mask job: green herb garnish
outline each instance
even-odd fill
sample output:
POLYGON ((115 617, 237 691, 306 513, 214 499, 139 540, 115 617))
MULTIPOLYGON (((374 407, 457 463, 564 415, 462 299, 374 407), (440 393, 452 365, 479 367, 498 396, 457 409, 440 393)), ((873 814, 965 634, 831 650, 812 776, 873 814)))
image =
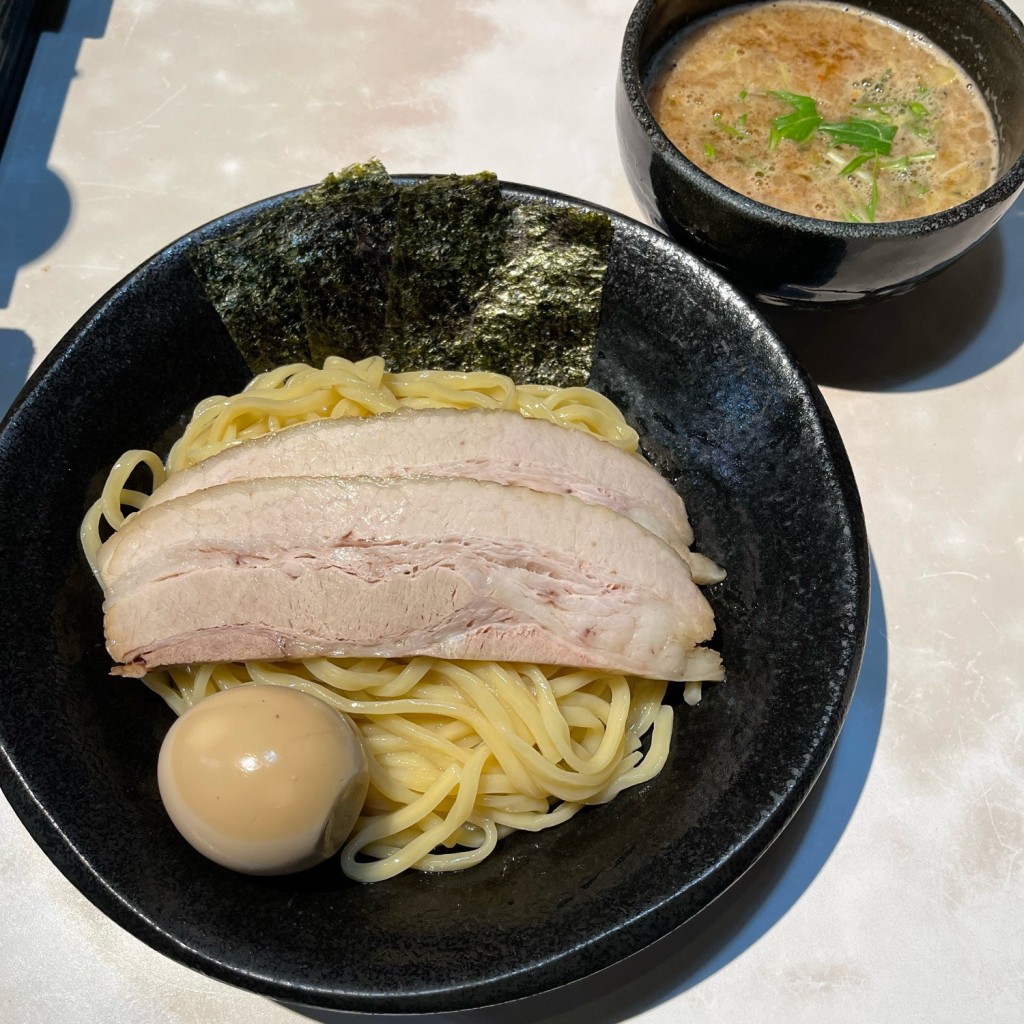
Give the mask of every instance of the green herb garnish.
MULTIPOLYGON (((811 97, 780 91, 770 93, 794 108, 792 112, 773 119, 768 149, 774 149, 783 138, 798 142, 806 141, 817 131, 825 132, 835 145, 850 145, 867 154, 879 153, 886 155, 890 152, 892 141, 898 130, 896 125, 878 120, 864 119, 853 119, 837 122, 825 122, 818 111, 815 100, 811 97)), ((850 173, 844 169, 841 173, 850 173)))
MULTIPOLYGON (((864 181, 868 180, 864 168, 870 163, 870 197, 862 211, 847 210, 847 220, 858 222, 875 220, 879 198, 878 176, 881 171, 907 171, 912 163, 923 162, 935 158, 935 150, 884 161, 880 159, 891 154, 892 145, 901 126, 893 121, 890 112, 910 117, 902 126, 921 138, 930 139, 932 134, 924 120, 932 115, 925 104, 918 101, 887 101, 879 97, 853 104, 854 110, 866 110, 878 116, 870 118, 856 117, 841 121, 828 122, 822 118, 813 97, 782 91, 772 91, 768 93, 788 104, 793 110, 774 119, 767 149, 772 150, 784 139, 803 143, 820 131, 835 147, 853 147, 857 152, 846 162, 838 153, 829 153, 827 158, 842 165, 838 173, 843 177, 855 174, 864 181)), ((883 92, 890 73, 886 71, 876 82, 866 81, 862 84, 876 95, 883 92)))
POLYGON ((803 142, 809 139, 823 122, 813 98, 782 91, 771 91, 770 94, 780 99, 794 108, 792 112, 773 119, 768 149, 774 149, 783 138, 798 142, 803 142))
POLYGON ((817 128, 828 135, 834 144, 855 146, 863 153, 879 153, 887 156, 891 150, 892 142, 898 130, 896 125, 868 119, 853 119, 839 122, 820 122, 817 128))

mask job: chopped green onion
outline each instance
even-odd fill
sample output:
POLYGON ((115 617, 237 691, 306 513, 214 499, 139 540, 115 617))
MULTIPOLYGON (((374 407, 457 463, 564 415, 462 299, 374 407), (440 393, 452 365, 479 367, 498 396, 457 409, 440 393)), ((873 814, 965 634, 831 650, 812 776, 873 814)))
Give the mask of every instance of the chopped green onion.
POLYGON ((860 167, 875 157, 873 153, 861 153, 843 166, 838 173, 841 177, 853 174, 860 167))
POLYGON ((749 133, 742 129, 742 124, 740 128, 735 127, 722 120, 722 116, 720 112, 716 112, 711 116, 715 127, 731 137, 737 137, 741 138, 746 137, 749 133))
POLYGON ((880 166, 880 170, 906 170, 909 166, 909 158, 905 155, 902 157, 883 162, 880 166))
POLYGON ((871 182, 871 194, 870 199, 865 208, 866 220, 869 222, 874 222, 879 198, 878 182, 879 158, 876 153, 874 160, 871 182))

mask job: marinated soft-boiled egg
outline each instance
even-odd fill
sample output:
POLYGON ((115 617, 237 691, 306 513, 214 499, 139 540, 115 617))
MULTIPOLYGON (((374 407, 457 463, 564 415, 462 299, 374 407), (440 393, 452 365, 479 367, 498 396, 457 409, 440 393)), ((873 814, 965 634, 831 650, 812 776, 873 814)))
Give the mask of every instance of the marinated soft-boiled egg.
POLYGON ((225 690, 203 700, 176 721, 163 741, 158 764, 158 785, 167 813, 186 840, 203 855, 228 868, 251 874, 284 874, 309 868, 337 852, 352 830, 364 802, 368 786, 368 767, 360 735, 350 719, 319 699, 291 688, 268 685, 244 685, 225 690))

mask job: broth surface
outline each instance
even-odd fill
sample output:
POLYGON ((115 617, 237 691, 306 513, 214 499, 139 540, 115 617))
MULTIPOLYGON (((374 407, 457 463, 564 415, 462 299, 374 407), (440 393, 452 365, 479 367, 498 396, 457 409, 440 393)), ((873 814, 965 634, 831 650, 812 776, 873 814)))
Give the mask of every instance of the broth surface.
POLYGON ((690 25, 668 44, 653 64, 646 87, 652 113, 671 141, 698 167, 735 191, 779 209, 820 219, 843 221, 892 221, 924 216, 962 203, 995 182, 999 149, 992 116, 972 79, 945 53, 922 36, 865 10, 820 0, 779 0, 773 3, 740 6, 690 25))

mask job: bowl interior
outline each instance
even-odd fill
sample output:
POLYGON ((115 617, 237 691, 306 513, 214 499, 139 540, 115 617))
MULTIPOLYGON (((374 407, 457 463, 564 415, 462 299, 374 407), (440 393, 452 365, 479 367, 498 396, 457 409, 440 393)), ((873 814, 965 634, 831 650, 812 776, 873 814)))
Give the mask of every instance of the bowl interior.
MULTIPOLYGON (((660 235, 617 215, 592 384, 619 404, 641 433, 646 451, 686 498, 701 549, 726 566, 730 577, 710 591, 729 677, 693 709, 679 702, 671 760, 660 777, 547 833, 511 835, 489 861, 466 873, 406 876, 367 887, 348 882, 333 862, 291 878, 254 878, 231 873, 198 856, 176 833, 160 804, 155 773, 158 749, 173 716, 138 682, 112 678, 103 645, 100 595, 78 550, 77 527, 114 457, 129 447, 167 447, 199 399, 239 389, 248 374, 188 266, 184 252, 195 239, 231 230, 270 201, 225 217, 167 248, 110 292, 71 331, 34 378, 0 430, 0 670, 0 762, 5 793, 47 855, 102 911, 160 951, 208 974, 282 999, 350 1010, 404 1012, 451 1010, 523 996, 579 978, 641 948, 703 908, 753 863, 790 818, 816 778, 838 734, 859 666, 867 612, 867 545, 856 490, 841 443, 819 395, 757 315, 713 273, 660 235)), ((508 186, 511 199, 568 200, 508 186)))

